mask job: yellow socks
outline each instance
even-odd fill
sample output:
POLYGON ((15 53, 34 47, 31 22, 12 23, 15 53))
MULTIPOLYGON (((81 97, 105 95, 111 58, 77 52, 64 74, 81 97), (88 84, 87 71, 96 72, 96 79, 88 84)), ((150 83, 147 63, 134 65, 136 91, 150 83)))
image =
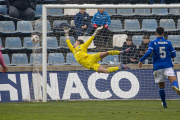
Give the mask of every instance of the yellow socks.
POLYGON ((116 71, 120 69, 117 67, 111 67, 107 69, 109 74, 110 73, 111 73, 116 71))
POLYGON ((120 54, 120 51, 114 50, 108 51, 109 53, 109 55, 113 55, 120 54))

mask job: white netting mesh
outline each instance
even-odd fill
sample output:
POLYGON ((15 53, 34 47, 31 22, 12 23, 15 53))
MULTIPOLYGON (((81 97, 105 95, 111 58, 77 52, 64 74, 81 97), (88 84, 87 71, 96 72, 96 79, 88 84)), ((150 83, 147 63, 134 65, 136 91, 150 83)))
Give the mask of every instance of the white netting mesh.
MULTIPOLYGON (((147 50, 149 41, 156 39, 155 33, 157 25, 165 28, 165 39, 169 39, 176 48, 177 44, 177 53, 179 55, 178 48, 180 44, 179 39, 179 17, 176 11, 172 13, 173 10, 168 8, 160 9, 134 9, 132 5, 132 9, 105 9, 105 12, 109 14, 112 23, 108 25, 108 29, 105 29, 99 32, 88 49, 88 53, 91 54, 112 50, 123 50, 129 47, 132 47, 131 51, 127 54, 109 56, 98 62, 106 68, 119 66, 120 63, 126 64, 130 66, 131 70, 118 71, 110 74, 96 73, 85 68, 76 61, 72 53, 67 46, 65 37, 64 35, 63 26, 67 26, 71 28, 70 33, 69 31, 71 43, 74 44, 76 39, 81 39, 86 42, 94 32, 93 24, 92 23, 94 14, 99 10, 95 9, 86 9, 86 11, 89 15, 91 20, 90 22, 92 29, 88 34, 85 34, 88 30, 76 27, 81 23, 74 17, 79 11, 79 9, 48 9, 49 13, 47 17, 47 68, 48 74, 47 83, 47 89, 48 99, 56 100, 65 99, 63 100, 76 99, 148 99, 159 99, 158 90, 158 85, 154 81, 152 66, 152 57, 149 57, 144 63, 143 69, 139 69, 137 63, 147 50), (128 45, 132 43, 126 43, 132 40, 133 45, 128 45), (143 42, 143 37, 148 40, 143 42), (77 31, 81 29, 81 32, 77 31)), ((32 81, 30 93, 31 95, 31 99, 42 99, 42 72, 41 74, 42 66, 42 49, 37 48, 33 49, 33 54, 35 54, 33 65, 34 65, 32 81)), ((41 39, 40 46, 42 46, 42 18, 33 22, 35 34, 39 35, 41 39)), ((166 78, 166 98, 178 99, 177 95, 171 88, 171 84, 166 78)), ((77 19, 82 19, 86 20, 80 22, 87 22, 87 16, 82 16, 77 19)), ((177 65, 176 69, 178 72, 179 66, 177 65)), ((178 58, 173 62, 178 62, 178 58)))

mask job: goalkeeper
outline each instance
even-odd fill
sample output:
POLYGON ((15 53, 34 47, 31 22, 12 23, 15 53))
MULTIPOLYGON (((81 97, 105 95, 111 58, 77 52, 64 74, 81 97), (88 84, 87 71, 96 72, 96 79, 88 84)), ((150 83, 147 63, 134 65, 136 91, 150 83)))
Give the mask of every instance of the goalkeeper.
POLYGON ((126 49, 127 50, 121 51, 114 50, 103 52, 98 52, 100 53, 89 55, 91 54, 87 54, 87 49, 98 32, 99 31, 104 27, 102 25, 100 28, 99 26, 89 40, 84 43, 84 41, 82 40, 76 40, 76 42, 72 45, 69 38, 69 30, 66 26, 64 29, 65 34, 66 38, 66 42, 69 48, 72 52, 73 53, 75 58, 78 63, 91 70, 94 71, 101 73, 111 73, 116 71, 120 69, 129 69, 129 67, 125 65, 121 64, 120 65, 119 67, 111 67, 107 69, 99 65, 101 64, 97 63, 99 61, 105 57, 109 55, 114 55, 123 53, 127 53, 128 52, 130 48, 126 49))

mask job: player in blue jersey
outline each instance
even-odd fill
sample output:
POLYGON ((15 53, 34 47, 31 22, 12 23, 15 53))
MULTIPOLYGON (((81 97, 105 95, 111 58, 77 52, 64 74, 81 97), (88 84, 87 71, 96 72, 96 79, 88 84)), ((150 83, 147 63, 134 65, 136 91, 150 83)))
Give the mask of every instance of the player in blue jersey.
POLYGON ((140 68, 142 67, 142 63, 153 51, 153 64, 154 72, 155 82, 159 84, 159 92, 162 102, 163 107, 166 108, 167 108, 167 105, 165 99, 165 93, 164 89, 165 85, 165 77, 167 77, 170 81, 172 84, 172 89, 177 92, 178 95, 180 95, 180 91, 178 88, 178 82, 174 71, 172 62, 171 58, 177 57, 176 56, 176 52, 172 45, 170 41, 168 41, 163 38, 164 34, 164 28, 162 27, 158 27, 157 26, 156 31, 157 38, 149 43, 148 51, 145 54, 140 60, 138 64, 140 68))

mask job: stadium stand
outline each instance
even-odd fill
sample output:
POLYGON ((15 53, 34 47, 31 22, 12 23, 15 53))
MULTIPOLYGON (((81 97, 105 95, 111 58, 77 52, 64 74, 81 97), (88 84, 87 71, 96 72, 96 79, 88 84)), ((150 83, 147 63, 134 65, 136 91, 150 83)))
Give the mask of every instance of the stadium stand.
POLYGON ((172 8, 169 9, 169 14, 172 15, 180 15, 180 9, 172 8))
POLYGON ((114 48, 118 48, 122 47, 124 42, 125 42, 127 37, 128 37, 127 34, 114 34, 113 37, 113 46, 114 48))
POLYGON ((136 14, 133 13, 133 9, 117 9, 117 15, 126 16, 132 16, 136 14))
POLYGON ((176 27, 175 26, 174 20, 172 19, 161 19, 160 22, 160 26, 163 27, 165 32, 173 31, 177 31, 176 27))
POLYGON ((10 61, 8 54, 2 54, 5 62, 6 66, 11 66, 10 61))
POLYGON ((33 29, 32 22, 30 21, 18 21, 17 24, 17 31, 22 34, 26 34, 29 33, 30 34, 34 32, 33 29))
POLYGON ((65 61, 64 57, 62 53, 50 53, 48 59, 48 65, 65 65, 65 61))
POLYGON ((125 31, 134 32, 140 32, 141 30, 140 29, 140 25, 138 20, 136 19, 126 19, 124 25, 124 29, 125 31))
POLYGON ((28 66, 28 59, 26 54, 24 53, 20 54, 12 54, 12 60, 11 65, 16 66, 28 66))
POLYGON ((151 16, 152 15, 150 9, 135 9, 135 13, 134 11, 135 15, 146 16, 151 16))
POLYGON ((59 49, 61 47, 58 47, 58 42, 56 37, 47 37, 47 49, 59 49))
POLYGON ((168 10, 166 9, 152 9, 152 15, 156 15, 161 16, 168 15, 168 10))
POLYGON ((111 20, 111 24, 110 24, 108 29, 112 32, 124 32, 123 27, 122 29, 122 24, 120 20, 111 20))
POLYGON ((180 35, 168 35, 168 39, 167 40, 171 41, 171 42, 173 46, 173 47, 178 48, 180 48, 180 41, 179 43, 180 39, 180 35))
POLYGON ((5 41, 5 50, 12 50, 10 51, 17 50, 22 50, 23 49, 22 46, 21 41, 19 37, 7 37, 5 41))
POLYGON ((0 21, 0 33, 5 34, 16 34, 19 32, 15 31, 15 27, 13 21, 0 21))
POLYGON ((41 66, 42 66, 42 53, 32 53, 30 56, 30 61, 29 65, 34 65, 34 60, 36 60, 36 65, 41 66))
POLYGON ((63 12, 62 9, 48 9, 47 12, 48 17, 49 16, 58 17, 63 16, 63 12))
POLYGON ((41 49, 40 45, 38 44, 40 43, 32 43, 31 41, 31 37, 25 37, 23 42, 23 46, 25 50, 39 49, 41 49), (34 47, 34 48, 33 49, 33 47, 34 47))
POLYGON ((70 26, 67 21, 68 20, 54 20, 53 23, 53 31, 59 33, 64 33, 63 27, 67 26, 70 27, 70 26))
MULTIPOLYGON (((67 45, 65 36, 61 36, 60 39, 60 46, 59 44, 60 48, 65 49, 69 49, 69 47, 67 45)), ((69 36, 69 38, 71 42, 72 46, 75 42, 75 38, 73 36, 69 36)))
POLYGON ((155 32, 158 25, 157 26, 157 21, 154 19, 143 19, 142 24, 142 29, 140 30, 150 32, 155 32))
MULTIPOLYGON (((36 21, 35 24, 35 31, 33 32, 42 33, 42 21, 36 21)), ((47 23, 47 33, 52 33, 53 32, 51 28, 50 22, 48 20, 47 23)))
POLYGON ((143 36, 145 35, 135 35, 132 37, 132 41, 137 47, 138 48, 139 48, 139 44, 140 46, 143 40, 143 36))
POLYGON ((35 17, 38 18, 42 17, 42 5, 36 5, 35 17))
POLYGON ((67 53, 66 56, 66 65, 80 65, 75 59, 75 58, 73 54, 74 53, 67 53))
POLYGON ((4 47, 2 45, 2 41, 0 37, 0 42, 1 50, 4 50, 4 47))
POLYGON ((151 35, 150 37, 150 41, 154 40, 158 37, 155 35, 151 35))

